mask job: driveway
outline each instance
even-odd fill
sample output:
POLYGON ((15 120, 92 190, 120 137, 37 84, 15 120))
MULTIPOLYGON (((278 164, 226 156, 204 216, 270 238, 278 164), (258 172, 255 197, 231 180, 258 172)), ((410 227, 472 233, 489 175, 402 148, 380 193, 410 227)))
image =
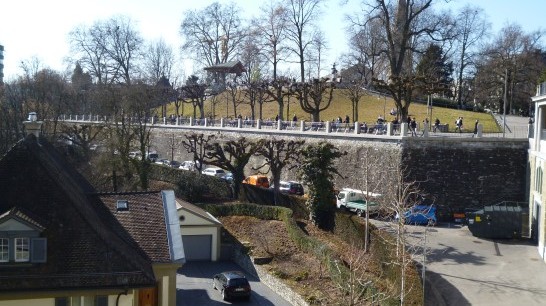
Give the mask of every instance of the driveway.
POLYGON ((250 282, 252 290, 252 294, 250 300, 223 301, 220 293, 212 288, 212 276, 223 271, 238 270, 245 272, 237 265, 231 262, 224 261, 222 262, 188 262, 178 271, 177 280, 177 306, 223 305, 227 304, 273 306, 274 305, 289 306, 290 304, 254 277, 245 273, 250 282))
MULTIPOLYGON (((425 287, 426 305, 455 305, 459 306, 470 305, 546 305, 546 264, 540 258, 536 247, 525 240, 493 240, 477 238, 472 235, 466 226, 455 225, 451 223, 428 228, 426 232, 426 273, 427 286, 425 287)), ((415 244, 420 245, 421 251, 424 240, 426 227, 418 226, 407 226, 407 232, 415 244)), ((421 264, 423 260, 423 254, 419 251, 414 259, 421 264)), ((379 227, 384 227, 385 223, 373 221, 379 227)))

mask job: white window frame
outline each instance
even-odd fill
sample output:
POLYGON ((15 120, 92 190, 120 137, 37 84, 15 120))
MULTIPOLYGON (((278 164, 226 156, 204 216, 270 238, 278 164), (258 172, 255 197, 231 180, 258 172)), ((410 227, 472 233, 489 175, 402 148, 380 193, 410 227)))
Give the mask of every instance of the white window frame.
POLYGON ((20 237, 14 239, 15 257, 15 262, 29 262, 30 260, 30 239, 27 237, 20 237))
POLYGON ((9 262, 9 239, 7 238, 0 238, 0 262, 9 262))

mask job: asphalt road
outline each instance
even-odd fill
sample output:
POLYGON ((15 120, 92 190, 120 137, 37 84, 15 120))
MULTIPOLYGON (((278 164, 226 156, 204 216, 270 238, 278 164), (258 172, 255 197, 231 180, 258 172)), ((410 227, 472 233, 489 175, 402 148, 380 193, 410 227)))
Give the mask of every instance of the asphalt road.
MULTIPOLYGON (((519 240, 485 239, 474 237, 466 226, 462 227, 454 224, 441 224, 435 227, 407 226, 406 231, 417 251, 414 258, 418 263, 422 263, 424 257, 422 251, 426 228, 426 270, 425 305, 441 306, 446 305, 462 306, 469 305, 492 305, 496 306, 513 305, 546 305, 546 264, 539 257, 537 247, 526 240, 519 240)), ((379 227, 384 227, 385 223, 374 221, 379 227)))
POLYGON ((237 264, 230 262, 188 262, 178 271, 177 280, 177 306, 229 305, 234 304, 238 305, 285 306, 292 305, 285 300, 262 283, 256 278, 247 274, 246 275, 250 282, 252 290, 252 294, 249 301, 243 300, 223 301, 220 292, 212 288, 212 277, 216 274, 225 271, 239 270, 244 271, 237 264))

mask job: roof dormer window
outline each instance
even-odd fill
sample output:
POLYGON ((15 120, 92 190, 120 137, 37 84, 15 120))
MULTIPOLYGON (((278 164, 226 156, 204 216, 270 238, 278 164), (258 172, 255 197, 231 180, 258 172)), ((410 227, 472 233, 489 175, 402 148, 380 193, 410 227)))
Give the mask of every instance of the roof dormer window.
POLYGON ((18 208, 13 208, 0 216, 0 263, 26 263, 30 262, 35 263, 43 263, 47 261, 47 238, 41 237, 41 233, 45 228, 18 208))
POLYGON ((129 209, 128 205, 128 201, 126 200, 117 200, 117 202, 116 207, 118 212, 121 211, 128 211, 129 209))
POLYGON ((0 238, 0 262, 8 262, 9 260, 9 239, 5 238, 0 238))

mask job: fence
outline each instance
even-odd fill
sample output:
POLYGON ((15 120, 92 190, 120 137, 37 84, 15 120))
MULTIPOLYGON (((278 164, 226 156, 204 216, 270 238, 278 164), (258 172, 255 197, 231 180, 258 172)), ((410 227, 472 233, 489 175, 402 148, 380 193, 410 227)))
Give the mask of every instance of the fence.
MULTIPOLYGON (((139 118, 124 118, 129 122, 144 122, 158 128, 163 128, 176 126, 209 129, 220 129, 231 130, 235 129, 256 130, 268 130, 287 131, 302 134, 345 134, 366 136, 377 135, 387 137, 425 137, 486 138, 500 138, 525 139, 532 136, 532 125, 500 126, 503 131, 492 133, 483 133, 480 126, 476 135, 473 130, 449 131, 449 126, 442 126, 438 129, 424 124, 419 124, 416 130, 412 132, 407 123, 397 124, 390 123, 376 124, 368 124, 359 122, 349 123, 344 123, 325 121, 317 122, 295 121, 249 120, 240 118, 234 119, 226 118, 214 119, 208 118, 198 119, 182 117, 169 117, 159 118, 155 117, 139 118)), ((112 117, 96 115, 61 115, 57 120, 69 122, 88 122, 96 124, 114 122, 112 117)))

